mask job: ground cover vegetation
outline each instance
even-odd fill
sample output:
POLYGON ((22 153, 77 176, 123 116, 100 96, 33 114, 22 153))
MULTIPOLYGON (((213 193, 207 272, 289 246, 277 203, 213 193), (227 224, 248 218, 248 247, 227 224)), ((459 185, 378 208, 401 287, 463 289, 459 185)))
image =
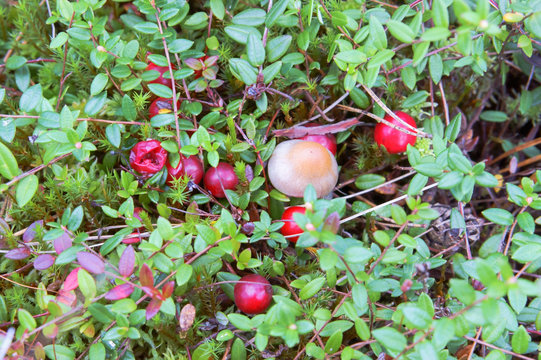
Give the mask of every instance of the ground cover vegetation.
POLYGON ((12 359, 374 359, 538 359, 541 331, 541 222, 539 129, 541 108, 541 2, 537 0, 219 0, 197 1, 173 0, 0 0, 0 358, 12 359))

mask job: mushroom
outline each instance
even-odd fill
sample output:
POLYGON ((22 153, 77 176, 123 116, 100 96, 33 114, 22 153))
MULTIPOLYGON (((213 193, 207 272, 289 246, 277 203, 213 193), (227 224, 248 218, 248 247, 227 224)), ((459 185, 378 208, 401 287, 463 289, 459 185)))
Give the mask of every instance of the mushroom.
POLYGON ((335 158, 329 150, 317 142, 300 140, 289 140, 281 143, 276 147, 268 163, 268 175, 272 184, 276 189, 289 196, 298 197, 302 197, 307 186, 311 184, 315 189, 318 197, 323 197, 329 194, 337 183, 338 177, 338 166, 335 158))

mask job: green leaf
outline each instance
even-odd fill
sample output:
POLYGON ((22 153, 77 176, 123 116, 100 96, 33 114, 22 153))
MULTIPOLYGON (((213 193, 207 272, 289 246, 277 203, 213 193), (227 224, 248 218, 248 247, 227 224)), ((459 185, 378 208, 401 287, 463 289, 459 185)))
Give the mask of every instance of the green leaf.
POLYGON ((394 328, 386 327, 382 327, 384 328, 379 328, 372 331, 372 334, 377 341, 382 345, 388 349, 395 352, 400 352, 404 349, 407 344, 407 341, 405 336, 394 328))
POLYGON ((210 0, 210 6, 213 13, 218 19, 223 20, 225 13, 225 7, 223 3, 223 0, 210 0))
POLYGON ((267 59, 268 62, 274 62, 282 57, 287 51, 290 45, 292 40, 292 36, 288 35, 283 35, 278 37, 270 39, 267 43, 266 47, 267 59))
POLYGON ((342 51, 335 55, 335 60, 341 61, 350 64, 357 65, 366 62, 367 58, 365 54, 362 51, 358 50, 345 50, 347 51, 342 51))
POLYGON ((534 34, 538 39, 541 38, 541 9, 540 11, 538 6, 537 11, 532 14, 525 21, 525 25, 527 30, 534 34))
POLYGON ((231 25, 224 28, 225 33, 231 38, 237 42, 242 44, 246 44, 248 39, 248 34, 253 33, 261 39, 261 33, 255 28, 251 26, 237 25, 231 25))
POLYGON ((423 341, 415 346, 415 348, 421 359, 422 360, 432 360, 437 359, 439 358, 431 342, 429 341, 423 341))
POLYGON ((435 28, 430 28, 428 29, 422 34, 421 39, 424 41, 435 41, 444 40, 448 38, 451 34, 451 33, 448 28, 438 27, 433 27, 435 28))
POLYGON ((16 191, 16 198, 18 206, 22 208, 31 200, 38 188, 39 182, 38 177, 32 174, 24 178, 18 183, 16 191))
POLYGON ((140 22, 140 23, 133 25, 134 29, 142 33, 147 34, 154 34, 159 31, 158 25, 156 23, 150 22, 140 22))
POLYGON ((365 174, 358 177, 355 182, 356 187, 362 190, 369 189, 379 185, 383 184, 386 180, 384 176, 376 174, 365 174))
POLYGON ((528 349, 528 345, 531 339, 531 338, 527 331, 524 327, 523 325, 520 325, 518 329, 513 335, 511 341, 512 348, 515 353, 521 354, 525 353, 528 349))
POLYGON ((107 92, 103 91, 100 95, 94 96, 86 103, 84 111, 89 115, 92 116, 96 115, 100 110, 104 107, 107 100, 107 92))
POLYGON ((414 52, 413 61, 413 66, 417 66, 423 60, 427 53, 430 45, 430 42, 421 42, 423 43, 414 44, 413 47, 414 52))
POLYGON ((50 45, 48 46, 52 49, 54 49, 62 46, 67 42, 68 38, 69 38, 67 33, 63 32, 61 32, 57 34, 57 35, 53 40, 52 38, 50 45))
POLYGON ((173 94, 171 88, 162 84, 156 83, 150 83, 146 85, 148 86, 148 87, 151 92, 159 97, 168 98, 172 98, 173 94))
POLYGON ((247 85, 251 85, 257 83, 257 70, 252 66, 251 66, 249 62, 242 59, 234 58, 229 60, 230 67, 236 77, 247 85))
POLYGON ((66 20, 70 21, 74 12, 73 4, 67 0, 58 0, 56 3, 57 9, 62 17, 66 20))
POLYGON ((272 7, 267 15, 265 22, 266 27, 271 27, 278 19, 284 12, 287 7, 289 0, 281 0, 271 6, 272 7))
POLYGON ((325 345, 325 350, 324 348, 325 353, 330 354, 337 352, 340 348, 342 344, 343 337, 343 333, 339 330, 337 330, 334 334, 329 337, 325 345))
POLYGON ((301 300, 306 300, 312 297, 319 292, 325 283, 326 279, 324 277, 320 277, 311 281, 304 286, 299 293, 299 296, 301 300))
POLYGON ((53 345, 46 345, 44 348, 45 353, 48 358, 52 360, 73 360, 75 357, 75 352, 69 348, 65 346, 57 344, 53 345))
POLYGON ((402 310, 404 316, 411 324, 415 328, 421 330, 428 329, 432 322, 432 317, 424 310, 415 305, 411 304, 412 305, 406 305, 402 310))
POLYGON ((265 49, 262 42, 260 38, 255 35, 254 33, 250 33, 248 36, 246 51, 247 51, 248 60, 252 66, 257 66, 262 65, 265 59, 265 49))
POLYGON ((34 329, 37 326, 36 321, 31 314, 27 310, 23 309, 18 309, 18 317, 17 317, 21 326, 30 331, 34 329))
POLYGON ((238 329, 244 331, 251 331, 252 329, 252 324, 250 319, 246 316, 241 314, 232 313, 228 315, 227 316, 232 325, 236 327, 238 329))
POLYGON ((379 50, 386 49, 387 47, 387 39, 385 31, 381 23, 376 16, 370 16, 369 21, 370 38, 371 38, 375 47, 379 50))
POLYGON ((238 25, 255 26, 259 26, 265 22, 266 12, 262 9, 251 8, 253 9, 248 9, 241 12, 235 15, 232 19, 232 23, 238 25))
POLYGON ((19 106, 22 112, 29 112, 36 108, 41 102, 42 98, 42 89, 41 84, 37 84, 32 86, 23 92, 19 102, 19 106))
POLYGON ((481 119, 488 122, 495 122, 499 123, 504 122, 507 120, 507 116, 504 112, 488 110, 489 111, 483 111, 480 116, 481 119))
POLYGON ((435 27, 449 28, 449 16, 447 8, 447 3, 442 0, 433 0, 432 5, 432 17, 435 27))
POLYGON ((136 119, 137 115, 136 109, 134 104, 131 98, 126 94, 125 94, 122 100, 122 112, 124 116, 128 121, 132 121, 136 119))
POLYGON ((98 343, 92 344, 89 349, 89 358, 97 360, 105 360, 106 356, 106 351, 104 346, 103 343, 99 342, 98 343))
POLYGON ((410 43, 415 39, 415 35, 409 26, 401 22, 394 20, 389 20, 386 24, 391 34, 398 40, 404 43, 410 43))
POLYGON ((180 53, 185 51, 191 48, 194 43, 193 41, 185 39, 175 39, 169 44, 168 45, 169 52, 174 53, 180 53))
POLYGON ((85 297, 87 302, 91 300, 95 297, 96 293, 96 284, 93 277, 84 269, 80 269, 77 274, 79 288, 85 297))
POLYGON ((372 57, 368 63, 367 66, 368 69, 375 68, 377 68, 393 58, 395 54, 394 50, 384 49, 382 50, 381 50, 372 57))
POLYGON ((98 94, 102 92, 102 91, 108 83, 108 79, 107 75, 103 73, 99 73, 93 80, 91 84, 90 92, 93 96, 98 94))
POLYGON ((504 226, 509 226, 513 224, 514 218, 512 214, 508 211, 503 209, 495 208, 490 208, 482 211, 483 216, 489 220, 497 224, 504 226))
POLYGON ((456 186, 461 182, 463 177, 464 177, 463 173, 456 171, 452 171, 447 173, 443 176, 439 182, 438 187, 442 189, 450 189, 456 186))
POLYGON ((8 147, 7 147, 2 143, 0 143, 0 174, 7 179, 11 180, 20 173, 18 166, 16 159, 8 147))
POLYGON ((441 57, 438 53, 429 57, 429 67, 430 75, 434 83, 434 84, 438 84, 440 81, 442 77, 443 73, 443 62, 441 57))

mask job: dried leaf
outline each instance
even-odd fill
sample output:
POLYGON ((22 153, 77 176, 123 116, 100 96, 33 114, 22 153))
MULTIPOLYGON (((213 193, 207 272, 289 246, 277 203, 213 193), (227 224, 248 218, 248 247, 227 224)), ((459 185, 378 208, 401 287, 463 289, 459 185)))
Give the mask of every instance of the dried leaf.
POLYGON ((306 135, 324 135, 328 134, 341 132, 346 130, 351 127, 361 124, 357 119, 353 118, 336 123, 328 125, 317 126, 313 127, 299 126, 295 126, 290 128, 274 130, 273 133, 276 136, 283 136, 291 138, 298 138, 302 137, 306 135))

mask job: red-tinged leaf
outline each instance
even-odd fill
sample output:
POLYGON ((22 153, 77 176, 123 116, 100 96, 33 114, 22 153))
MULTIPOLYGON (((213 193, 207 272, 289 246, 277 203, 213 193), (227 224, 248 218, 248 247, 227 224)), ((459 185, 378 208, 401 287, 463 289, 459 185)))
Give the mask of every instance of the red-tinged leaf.
POLYGON ((216 64, 219 58, 219 56, 215 55, 213 56, 209 56, 204 62, 205 66, 208 67, 212 66, 216 64))
POLYGON ((100 274, 104 272, 105 268, 104 263, 99 256, 86 252, 82 251, 77 254, 77 259, 80 265, 86 270, 92 273, 96 274, 100 274))
POLYGON ((38 270, 44 270, 50 267, 54 264, 55 258, 55 257, 49 254, 41 254, 35 259, 33 264, 35 269, 38 270))
POLYGON ((171 296, 174 290, 175 281, 171 281, 167 283, 162 287, 162 300, 165 300, 171 296))
POLYGON ((56 297, 56 300, 70 307, 74 306, 76 303, 77 299, 75 293, 72 291, 67 291, 63 289, 60 289, 56 297))
POLYGON ((162 302, 161 300, 157 299, 152 299, 148 305, 146 309, 146 319, 148 320, 154 317, 158 312, 161 306, 162 302))
POLYGON ((132 233, 127 238, 122 240, 122 243, 127 244, 131 244, 138 243, 142 240, 141 239, 138 233, 132 233))
POLYGON ((45 336, 52 339, 56 337, 58 333, 59 330, 57 325, 53 323, 53 324, 50 325, 44 328, 43 331, 44 336, 45 336))
POLYGON ((44 222, 43 220, 39 220, 34 222, 24 231, 22 238, 24 243, 29 242, 35 239, 37 231, 37 228, 43 228, 44 222))
POLYGON ((147 264, 143 264, 141 267, 139 275, 140 279, 141 286, 153 288, 154 284, 154 281, 152 271, 147 264))
POLYGON ((29 248, 25 247, 18 247, 20 248, 13 249, 9 251, 5 254, 5 257, 12 260, 21 260, 27 258, 31 253, 29 248))
POLYGON ((131 295, 131 294, 134 290, 134 287, 130 284, 125 283, 114 287, 110 291, 106 293, 105 298, 105 299, 113 301, 115 300, 119 300, 127 297, 131 295))
POLYGON ((59 254, 72 246, 72 240, 67 232, 64 232, 62 235, 53 241, 53 245, 56 252, 59 254))
POLYGON ((158 290, 153 287, 154 286, 150 287, 145 286, 141 288, 146 295, 150 297, 154 297, 155 293, 158 290))
POLYGON ((82 267, 77 267, 70 272, 66 278, 63 285, 63 289, 67 291, 75 290, 78 286, 78 273, 81 268, 82 267))
POLYGON ((184 60, 185 64, 190 68, 197 71, 197 70, 201 70, 204 64, 203 63, 203 62, 198 59, 193 58, 189 58, 184 60))
POLYGON ((338 213, 339 212, 332 212, 326 219, 324 223, 323 229, 326 230, 333 232, 335 234, 338 232, 340 224, 340 217, 338 213))
POLYGON ((135 253, 133 248, 130 244, 123 252, 119 260, 118 269, 119 267, 119 272, 121 276, 127 277, 131 276, 134 270, 135 258, 135 253))

